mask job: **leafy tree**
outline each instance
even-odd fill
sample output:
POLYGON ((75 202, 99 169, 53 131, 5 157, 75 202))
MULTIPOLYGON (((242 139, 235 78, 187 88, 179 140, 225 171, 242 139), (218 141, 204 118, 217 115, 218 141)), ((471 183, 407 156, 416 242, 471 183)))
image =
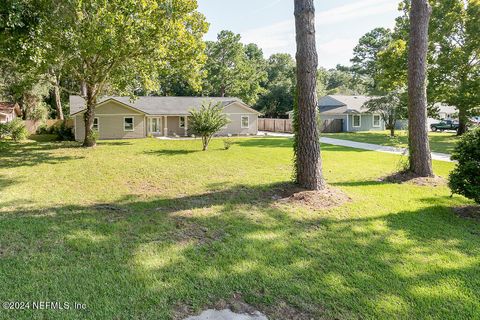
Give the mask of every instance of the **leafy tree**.
MULTIPOLYGON (((432 12, 430 21, 428 58, 429 64, 427 89, 430 115, 435 115, 433 105, 438 102, 456 106, 459 111, 460 129, 457 134, 462 134, 466 128, 467 118, 475 113, 480 104, 480 95, 476 94, 480 91, 480 52, 480 40, 478 36, 480 32, 480 2, 476 0, 443 0, 433 2, 432 12)), ((378 66, 379 72, 377 81, 384 90, 397 89, 403 87, 403 83, 406 83, 408 33, 410 22, 408 13, 411 7, 411 0, 403 0, 400 5, 403 14, 396 19, 396 25, 392 36, 393 40, 386 49, 378 54, 378 66)))
POLYGON ((387 92, 393 90, 398 90, 407 86, 407 43, 405 40, 399 39, 398 40, 394 40, 382 51, 378 53, 376 63, 376 82, 380 90, 387 92))
POLYGON ((255 107, 258 110, 262 112, 268 117, 277 117, 284 114, 292 109, 293 105, 295 82, 295 60, 288 54, 281 53, 277 54, 273 54, 267 61, 266 71, 267 73, 267 79, 264 85, 265 93, 260 96, 255 107))
POLYGON ((366 84, 368 92, 372 94, 378 93, 379 89, 375 80, 378 78, 377 62, 376 64, 378 53, 385 49, 389 44, 391 40, 391 30, 384 28, 376 28, 362 36, 353 51, 353 58, 351 59, 352 65, 352 70, 356 76, 360 78, 360 81, 366 84))
POLYGON ((254 104, 257 100, 259 95, 263 90, 260 84, 266 79, 265 64, 261 50, 256 45, 252 44, 244 46, 240 41, 240 35, 224 30, 219 33, 215 42, 209 41, 206 48, 207 60, 205 67, 207 74, 204 83, 204 93, 208 95, 221 96, 236 96, 240 98, 245 102, 249 104, 254 104))
POLYGON ((35 47, 31 56, 47 69, 50 65, 50 61, 62 61, 62 72, 72 75, 76 82, 83 85, 80 92, 86 101, 84 146, 88 147, 96 145, 92 129, 96 103, 99 96, 109 91, 119 94, 133 94, 135 82, 141 83, 145 89, 154 90, 158 85, 158 80, 172 65, 178 67, 177 61, 181 61, 182 65, 187 64, 192 69, 203 54, 204 45, 201 39, 207 28, 204 16, 196 11, 197 7, 196 1, 184 0, 169 1, 159 0, 146 0, 139 2, 135 0, 68 0, 64 1, 44 0, 42 8, 40 21, 35 28, 35 47))
POLYGON ((367 101, 364 105, 367 110, 373 113, 379 114, 383 121, 385 122, 387 130, 390 130, 390 136, 393 137, 395 136, 395 127, 397 120, 404 118, 407 110, 405 103, 403 103, 402 98, 402 93, 396 91, 392 91, 383 96, 375 97, 367 101))
POLYGON ((408 51, 408 110, 409 132, 409 165, 410 171, 419 176, 433 176, 432 164, 428 137, 427 120, 427 106, 426 83, 428 39, 428 27, 431 10, 428 0, 412 0, 410 15, 410 35, 408 51))
POLYGON ((188 119, 189 127, 190 132, 196 135, 201 136, 202 140, 203 151, 206 151, 211 138, 225 126, 229 123, 229 121, 226 115, 223 111, 223 108, 220 102, 216 103, 210 102, 208 103, 203 103, 199 110, 190 110, 188 119))
POLYGON ((319 73, 317 77, 319 80, 323 79, 323 83, 322 87, 319 87, 318 90, 322 89, 327 94, 357 95, 367 94, 368 91, 364 83, 356 80, 353 72, 351 68, 339 65, 337 65, 335 69, 326 70, 321 67, 318 71, 319 73))
POLYGON ((315 12, 313 0, 294 0, 294 14, 295 18, 297 51, 296 56, 297 64, 296 73, 297 71, 296 100, 294 112, 295 143, 296 181, 300 186, 310 190, 320 190, 325 188, 325 181, 323 177, 320 149, 319 132, 317 124, 317 100, 316 91, 318 60, 315 43, 315 12))
POLYGON ((453 192, 456 193, 461 194, 468 198, 473 199, 476 203, 480 204, 480 134, 480 127, 464 135, 457 144, 452 154, 452 159, 457 161, 455 169, 450 173, 449 180, 449 185, 453 192))
POLYGON ((430 34, 432 42, 431 49, 434 63, 430 69, 429 76, 430 88, 429 93, 437 100, 457 107, 459 111, 459 135, 463 134, 466 130, 468 118, 476 108, 480 107, 480 1, 476 0, 444 0, 436 2, 433 8, 430 34))

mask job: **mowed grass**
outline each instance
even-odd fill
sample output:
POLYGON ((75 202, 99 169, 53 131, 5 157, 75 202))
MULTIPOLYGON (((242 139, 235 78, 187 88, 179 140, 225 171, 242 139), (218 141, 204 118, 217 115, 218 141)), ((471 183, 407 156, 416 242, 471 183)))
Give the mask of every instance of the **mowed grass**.
MULTIPOLYGON (((399 147, 408 147, 408 134, 404 129, 395 131, 396 136, 392 138, 389 131, 373 131, 353 132, 331 133, 322 134, 328 137, 345 140, 390 146, 399 147)), ((456 143, 459 139, 455 132, 451 131, 449 132, 429 132, 429 138, 431 151, 434 152, 446 153, 451 154, 456 143)))
MULTIPOLYGON (((238 297, 269 315, 271 319, 285 319, 286 310, 308 314, 310 319, 471 319, 480 317, 480 225, 477 221, 460 219, 450 207, 472 203, 459 196, 451 197, 447 187, 428 187, 382 183, 378 178, 396 170, 401 162, 399 156, 327 145, 323 145, 324 172, 328 183, 348 194, 353 201, 340 207, 319 211, 277 203, 268 191, 290 182, 292 155, 291 140, 282 138, 246 138, 237 140, 230 150, 224 150, 221 139, 213 140, 209 151, 201 152, 199 141, 164 141, 152 139, 101 142, 92 150, 80 149, 76 143, 28 142, 20 144, 0 143, 0 301, 54 301, 86 304, 86 310, 0 310, 0 318, 31 319, 170 319, 181 309, 195 313, 222 300, 238 297)), ((454 164, 434 161, 435 173, 446 176, 454 164)))

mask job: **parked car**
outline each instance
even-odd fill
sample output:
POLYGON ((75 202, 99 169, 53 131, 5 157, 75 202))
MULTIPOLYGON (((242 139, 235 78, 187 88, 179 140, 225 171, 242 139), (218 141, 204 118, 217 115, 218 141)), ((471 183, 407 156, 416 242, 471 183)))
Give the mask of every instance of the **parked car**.
POLYGON ((432 124, 430 126, 431 130, 435 132, 436 131, 441 130, 439 131, 450 130, 458 130, 459 126, 459 124, 451 120, 442 120, 441 122, 432 124))

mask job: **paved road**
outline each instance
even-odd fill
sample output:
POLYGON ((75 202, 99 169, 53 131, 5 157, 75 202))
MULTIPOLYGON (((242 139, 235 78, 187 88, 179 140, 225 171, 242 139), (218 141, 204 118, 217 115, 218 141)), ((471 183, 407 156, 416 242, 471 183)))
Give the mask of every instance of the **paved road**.
MULTIPOLYGON (((347 140, 337 139, 325 137, 321 137, 320 140, 322 143, 341 146, 350 147, 354 148, 374 151, 395 154, 407 154, 406 148, 400 148, 366 143, 358 142, 347 140)), ((436 160, 450 162, 454 162, 450 158, 450 154, 432 152, 431 155, 433 160, 436 160)), ((268 132, 267 135, 270 136, 289 137, 293 137, 293 134, 268 132)), ((262 132, 258 135, 263 135, 266 133, 262 132)))

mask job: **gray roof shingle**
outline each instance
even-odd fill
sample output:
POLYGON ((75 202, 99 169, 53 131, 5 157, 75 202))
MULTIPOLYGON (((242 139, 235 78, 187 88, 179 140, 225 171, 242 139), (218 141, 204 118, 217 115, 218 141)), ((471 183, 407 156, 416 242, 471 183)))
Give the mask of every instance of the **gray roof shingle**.
MULTIPOLYGON (((234 102, 240 102, 251 110, 251 108, 245 105, 240 99, 233 97, 167 97, 149 96, 137 97, 132 101, 130 97, 106 96, 98 100, 98 104, 110 99, 113 99, 149 115, 187 115, 191 109, 196 109, 200 108, 203 102, 207 101, 220 102, 224 107, 234 102)), ((86 108, 84 99, 79 96, 70 96, 70 115, 76 114, 86 108)), ((252 112, 258 112, 252 109, 252 112)))
POLYGON ((358 113, 367 112, 363 106, 364 103, 373 97, 358 95, 353 96, 343 95, 328 95, 319 99, 319 106, 321 114, 333 114, 354 113, 358 113))

